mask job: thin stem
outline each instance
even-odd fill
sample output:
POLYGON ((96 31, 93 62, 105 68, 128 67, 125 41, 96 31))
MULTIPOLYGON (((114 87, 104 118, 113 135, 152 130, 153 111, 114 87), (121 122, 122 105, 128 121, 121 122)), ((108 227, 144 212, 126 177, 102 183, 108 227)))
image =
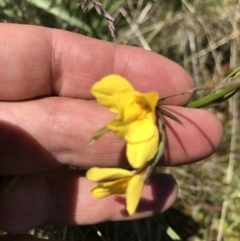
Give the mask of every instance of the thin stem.
MULTIPOLYGON (((229 161, 226 178, 226 183, 228 184, 232 183, 234 166, 236 158, 237 139, 238 125, 238 97, 237 95, 232 99, 230 101, 230 109, 232 116, 232 120, 231 137, 230 150, 229 161)), ((226 217, 229 204, 228 196, 226 196, 223 205, 222 209, 220 222, 218 232, 217 241, 222 241, 224 223, 226 217)))
POLYGON ((159 143, 158 150, 157 154, 156 155, 151 163, 148 168, 149 168, 146 174, 144 182, 146 182, 149 178, 154 170, 155 167, 159 161, 159 160, 163 155, 165 150, 167 134, 166 133, 166 126, 164 118, 162 113, 159 110, 159 117, 160 115, 159 122, 161 125, 161 139, 159 143))

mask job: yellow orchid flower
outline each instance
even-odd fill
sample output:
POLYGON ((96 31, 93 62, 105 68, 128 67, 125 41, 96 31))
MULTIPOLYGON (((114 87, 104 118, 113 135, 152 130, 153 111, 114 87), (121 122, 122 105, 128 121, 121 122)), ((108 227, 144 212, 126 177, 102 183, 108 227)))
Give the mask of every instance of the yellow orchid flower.
POLYGON ((146 168, 140 172, 129 171, 124 169, 118 168, 103 168, 93 167, 87 171, 86 177, 92 181, 101 182, 92 188, 91 192, 94 198, 99 199, 106 197, 110 195, 119 194, 126 194, 126 209, 129 215, 133 215, 135 212, 139 202, 144 185, 146 172, 146 168))
POLYGON ((118 75, 108 75, 93 85, 91 92, 100 104, 108 108, 112 112, 117 113, 117 117, 101 129, 94 134, 91 140, 94 141, 104 134, 109 131, 113 131, 117 136, 124 137, 127 143, 127 157, 130 164, 134 168, 140 168, 154 157, 157 151, 159 139, 159 132, 156 123, 156 115, 155 111, 159 96, 157 92, 151 92, 143 94, 134 90, 133 86, 125 79, 118 75))

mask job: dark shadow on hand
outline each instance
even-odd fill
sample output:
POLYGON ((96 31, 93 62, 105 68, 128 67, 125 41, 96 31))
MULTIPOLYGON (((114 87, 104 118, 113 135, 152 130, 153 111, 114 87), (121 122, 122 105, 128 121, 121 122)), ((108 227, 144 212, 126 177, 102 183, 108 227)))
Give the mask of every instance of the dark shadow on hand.
MULTIPOLYGON (((176 184, 174 180, 170 175, 166 174, 162 173, 164 174, 156 174, 152 175, 149 181, 146 185, 151 187, 151 199, 141 198, 138 206, 137 211, 138 213, 145 212, 149 212, 153 211, 153 214, 158 214, 160 210, 161 211, 165 210, 167 201, 168 201, 174 190, 176 184)), ((126 202, 126 198, 122 196, 116 196, 116 201, 124 205, 124 208, 126 202)), ((126 212, 125 208, 121 210, 121 214, 126 217, 128 216, 127 212, 126 212)), ((131 194, 134 195, 134 193, 131 194)))
MULTIPOLYGON (((212 152, 214 152, 216 148, 214 144, 206 132, 203 128, 197 124, 190 118, 176 110, 168 109, 167 107, 163 107, 165 108, 171 113, 175 115, 181 120, 183 124, 183 128, 187 128, 187 126, 191 127, 196 133, 196 138, 201 137, 205 140, 210 147, 212 152)), ((165 120, 167 128, 167 136, 169 131, 173 132, 172 133, 186 157, 185 159, 189 159, 189 155, 187 151, 191 148, 191 144, 193 149, 197 147, 192 145, 194 144, 190 142, 187 143, 188 147, 187 145, 186 147, 182 140, 182 136, 175 130, 175 126, 178 125, 182 125, 176 122, 170 121, 168 120, 170 119, 165 117, 165 120)), ((171 154, 175 151, 171 149, 171 145, 169 142, 168 137, 166 143, 166 148, 165 153, 161 161, 161 165, 162 164, 170 166, 177 165, 181 165, 182 163, 177 164, 171 162, 172 158, 171 154)))
POLYGON ((28 133, 20 127, 12 124, 5 121, 0 121, 0 175, 14 175, 46 170, 56 167, 60 165, 53 155, 46 150, 41 144, 28 133))

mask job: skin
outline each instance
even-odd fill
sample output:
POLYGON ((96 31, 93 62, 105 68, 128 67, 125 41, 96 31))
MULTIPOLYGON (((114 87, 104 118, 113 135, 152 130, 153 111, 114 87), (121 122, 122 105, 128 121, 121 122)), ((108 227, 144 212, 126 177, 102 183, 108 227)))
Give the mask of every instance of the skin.
MULTIPOLYGON (((96 201, 89 192, 93 184, 84 177, 83 171, 59 168, 64 165, 70 165, 84 169, 97 166, 127 167, 123 140, 109 133, 102 137, 89 147, 89 141, 93 132, 105 125, 114 115, 94 101, 90 93, 91 86, 107 74, 119 74, 129 80, 136 90, 141 92, 158 91, 161 97, 193 87, 193 80, 184 69, 175 63, 157 54, 139 48, 119 45, 82 36, 77 34, 64 31, 33 26, 6 24, 0 23, 0 101, 0 144, 0 175, 2 175, 0 185, 0 229, 13 233, 18 233, 39 225, 49 224, 60 225, 78 225, 89 224, 111 220, 123 220, 143 218, 162 212, 173 204, 177 195, 177 186, 175 181, 171 176, 164 174, 153 175, 144 189, 138 210, 135 215, 128 217, 124 208, 125 198, 112 196, 96 201), (4 193, 14 175, 24 174, 20 180, 6 193, 4 193)), ((166 117, 168 138, 167 149, 163 158, 159 161, 159 165, 177 165, 188 164, 201 160, 214 152, 220 143, 222 134, 222 126, 218 119, 212 114, 204 110, 191 109, 182 107, 190 100, 191 96, 187 94, 167 99, 161 103, 162 107, 170 111, 182 121, 183 126, 166 117)), ((24 236, 23 240, 32 239, 24 236)))

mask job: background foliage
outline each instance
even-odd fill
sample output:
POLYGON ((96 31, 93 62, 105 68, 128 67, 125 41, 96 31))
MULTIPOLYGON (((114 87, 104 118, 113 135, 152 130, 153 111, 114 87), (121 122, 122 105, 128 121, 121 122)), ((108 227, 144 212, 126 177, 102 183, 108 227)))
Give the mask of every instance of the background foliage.
MULTIPOLYGON (((177 62, 189 71, 198 86, 219 83, 223 77, 239 66, 239 56, 240 44, 239 40, 240 12, 240 1, 236 0, 157 0, 153 1, 139 0, 117 0, 113 1, 105 0, 101 1, 103 8, 115 19, 116 39, 112 39, 108 26, 108 22, 103 15, 98 15, 91 2, 84 12, 75 0, 0 0, 0 21, 39 25, 64 29, 82 34, 123 44, 138 46, 161 54, 177 62)), ((178 200, 173 208, 161 215, 151 218, 136 221, 124 222, 106 223, 81 227, 66 227, 62 228, 49 226, 36 228, 28 232, 44 238, 75 240, 150 240, 189 240, 193 241, 204 240, 212 241, 217 240, 239 240, 240 234, 240 191, 239 184, 240 172, 239 157, 240 149, 238 121, 239 117, 239 97, 236 96, 229 101, 218 105, 210 109, 222 120, 224 127, 224 136, 222 144, 217 153, 204 161, 183 167, 169 167, 162 170, 171 174, 177 179, 180 188, 178 200)))

